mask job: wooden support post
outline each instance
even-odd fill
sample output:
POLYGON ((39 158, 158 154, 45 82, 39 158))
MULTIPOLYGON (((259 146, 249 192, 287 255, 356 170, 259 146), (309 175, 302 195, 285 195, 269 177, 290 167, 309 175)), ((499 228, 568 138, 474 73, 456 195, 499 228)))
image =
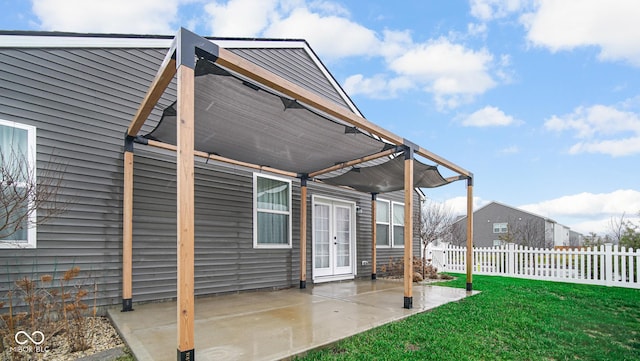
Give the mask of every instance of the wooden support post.
POLYGON ((306 284, 307 262, 306 263, 307 255, 307 177, 301 177, 300 214, 300 288, 302 289, 306 288, 306 284))
POLYGON ((412 244, 413 238, 413 210, 414 174, 414 168, 413 149, 409 147, 405 151, 404 180, 404 264, 404 308, 411 309, 413 305, 412 289, 413 283, 413 248, 412 244))
POLYGON ((177 165, 177 301, 177 320, 178 360, 193 360, 194 356, 194 117, 194 69, 181 64, 178 69, 177 94, 177 153, 176 157, 177 165))
POLYGON ((124 155, 124 169, 123 202, 123 224, 122 275, 123 279, 122 288, 122 312, 132 311, 132 243, 133 223, 132 219, 133 211, 133 156, 132 141, 129 139, 131 149, 125 150, 124 155))
POLYGON ((466 256, 466 291, 472 291, 472 284, 473 254, 473 178, 469 177, 467 181, 467 233, 466 256))
POLYGON ((371 213, 372 221, 371 219, 372 247, 372 262, 371 266, 372 268, 371 279, 376 281, 377 277, 377 223, 377 193, 371 193, 371 213))

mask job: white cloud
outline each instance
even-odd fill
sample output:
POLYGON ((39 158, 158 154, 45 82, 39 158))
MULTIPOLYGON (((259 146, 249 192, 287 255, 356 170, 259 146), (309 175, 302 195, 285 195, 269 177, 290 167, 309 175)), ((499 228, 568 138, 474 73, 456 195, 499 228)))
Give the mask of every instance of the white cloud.
POLYGON ((204 7, 205 12, 210 16, 210 29, 215 36, 244 37, 252 37, 257 35, 266 28, 269 23, 270 18, 276 15, 277 0, 263 0, 258 2, 251 0, 235 0, 222 3, 216 1, 208 3, 204 7))
POLYGON ((523 15, 520 20, 528 30, 527 38, 531 43, 548 48, 552 51, 569 50, 579 47, 596 46, 600 48, 599 56, 601 60, 621 60, 626 61, 636 66, 640 66, 640 37, 632 35, 632 29, 636 29, 640 13, 640 7, 636 0, 610 0, 606 1, 596 0, 566 1, 552 0, 539 0, 535 11, 523 15))
POLYGON ((352 95, 360 94, 373 98, 388 98, 397 96, 400 91, 419 90, 432 94, 439 108, 454 108, 461 104, 470 102, 474 97, 487 91, 497 85, 491 73, 493 67, 503 68, 502 63, 494 64, 494 56, 487 49, 474 50, 445 38, 415 44, 408 30, 386 29, 379 33, 352 20, 348 11, 332 1, 272 0, 256 6, 248 0, 231 0, 226 2, 214 2, 205 7, 212 19, 211 28, 213 34, 219 36, 261 36, 281 38, 304 38, 324 60, 333 60, 353 56, 360 56, 383 59, 387 70, 375 75, 353 74, 345 80, 345 89, 352 95))
POLYGON ((399 92, 414 88, 413 82, 409 79, 405 77, 399 77, 388 79, 382 74, 378 74, 368 78, 361 74, 356 74, 348 77, 344 82, 344 88, 347 93, 351 95, 363 94, 371 98, 379 99, 383 99, 396 97, 399 92))
POLYGON ((513 145, 502 149, 498 152, 501 154, 505 155, 516 154, 520 152, 520 150, 518 146, 513 145))
POLYGON ((285 17, 272 22, 262 34, 268 37, 301 37, 306 39, 313 48, 324 56, 332 59, 350 56, 375 55, 380 51, 381 42, 376 32, 352 21, 347 18, 335 15, 323 15, 312 12, 305 6, 294 10, 285 17))
POLYGON ((631 138, 612 140, 606 140, 591 142, 578 142, 569 149, 569 154, 590 153, 608 154, 614 157, 625 156, 636 154, 640 154, 640 136, 631 138))
POLYGON ((504 126, 514 125, 520 122, 511 116, 506 115, 502 110, 492 106, 487 106, 469 115, 461 121, 463 126, 472 127, 481 127, 504 126))
MULTIPOLYGON (((450 209, 454 215, 466 215, 467 211, 467 197, 463 196, 459 196, 461 197, 456 197, 449 199, 444 202, 445 206, 450 209)), ((473 209, 474 211, 481 207, 486 205, 491 202, 476 196, 473 196, 473 209)))
POLYGON ((471 11, 471 15, 482 21, 488 21, 503 18, 511 14, 519 11, 527 5, 531 1, 523 0, 471 0, 470 3, 471 11))
POLYGON ((628 216, 633 217, 637 215, 640 210, 640 191, 634 190, 618 190, 608 193, 600 193, 596 194, 587 192, 562 197, 533 204, 524 205, 519 207, 530 212, 553 219, 583 233, 593 232, 600 233, 607 233, 609 224, 612 217, 618 218, 624 213, 628 216), (568 220, 573 221, 569 224, 562 220, 568 220))
POLYGON ((134 1, 126 0, 96 1, 76 0, 32 0, 32 10, 40 21, 39 25, 42 30, 84 32, 125 33, 160 34, 174 34, 177 30, 177 26, 172 25, 176 19, 180 0, 138 0, 134 1))
POLYGON ((493 62, 493 56, 485 49, 477 51, 452 42, 445 38, 440 38, 429 42, 416 45, 398 57, 390 61, 389 66, 393 71, 402 76, 410 77, 420 87, 433 94, 438 105, 442 108, 453 108, 463 103, 471 101, 475 96, 483 93, 497 85, 489 70, 493 62))
POLYGON ((562 197, 534 204, 525 205, 519 208, 521 208, 536 214, 547 215, 552 218, 554 216, 575 216, 595 218, 600 215, 612 216, 619 215, 625 212, 630 214, 634 214, 640 211, 640 191, 632 190, 617 190, 609 193, 597 193, 597 194, 586 192, 562 197))
MULTIPOLYGON (((583 140, 570 147, 569 154, 590 153, 599 153, 614 156, 624 156, 636 154, 640 154, 640 114, 629 111, 622 110, 612 106, 596 105, 589 107, 577 107, 573 113, 561 116, 553 116, 544 122, 545 129, 558 132, 569 131, 574 132, 574 137, 583 140)), ((624 102, 620 107, 625 107, 624 102)))

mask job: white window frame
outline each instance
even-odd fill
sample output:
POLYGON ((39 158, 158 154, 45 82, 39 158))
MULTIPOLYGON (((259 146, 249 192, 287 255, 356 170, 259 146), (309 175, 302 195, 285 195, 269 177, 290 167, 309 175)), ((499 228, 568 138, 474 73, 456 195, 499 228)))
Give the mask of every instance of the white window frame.
MULTIPOLYGON (((388 217, 389 221, 387 222, 379 222, 377 218, 378 206, 377 204, 376 211, 376 214, 372 216, 376 217, 376 226, 377 228, 378 224, 386 226, 388 228, 387 237, 387 244, 378 244, 377 239, 378 236, 376 234, 376 248, 390 248, 392 244, 391 241, 392 236, 391 235, 391 230, 392 232, 391 225, 392 219, 388 217)), ((376 203, 386 203, 387 205, 388 212, 387 216, 390 217, 391 215, 391 202, 387 200, 381 199, 376 199, 376 203)))
POLYGON ((292 183, 290 179, 283 178, 265 174, 263 173, 253 173, 253 247, 259 249, 292 249, 292 183), (259 244, 258 241, 258 204, 257 200, 258 190, 258 178, 265 178, 287 183, 289 191, 288 198, 289 210, 287 211, 264 210, 264 212, 279 214, 283 214, 288 216, 288 232, 287 236, 288 240, 287 244, 259 244))
MULTIPOLYGON (((384 225, 388 227, 388 245, 379 245, 376 239, 376 248, 383 248, 381 249, 390 248, 397 248, 401 249, 404 248, 404 243, 396 245, 394 234, 394 226, 400 226, 400 224, 394 224, 394 217, 393 219, 394 211, 394 205, 401 205, 404 210, 405 205, 403 202, 399 202, 382 199, 377 199, 376 202, 383 202, 388 204, 388 211, 389 223, 381 222, 377 221, 377 213, 376 216, 376 226, 379 224, 384 225)), ((402 227, 406 229, 404 222, 404 211, 401 218, 402 220, 402 227)))
MULTIPOLYGON (((31 169, 32 181, 37 183, 36 174, 36 127, 33 126, 6 120, 0 119, 0 125, 15 128, 22 129, 27 131, 27 160, 31 169)), ((37 221, 37 213, 35 209, 30 215, 27 222, 28 222, 27 239, 23 240, 0 241, 0 249, 35 249, 37 246, 37 229, 36 225, 37 221)), ((33 200, 29 200, 29 205, 31 208, 33 204, 33 200)))
POLYGON ((508 233, 508 223, 506 222, 501 222, 497 223, 493 223, 493 233, 496 234, 504 234, 508 233))
POLYGON ((393 249, 394 248, 404 248, 404 236, 402 241, 403 241, 401 245, 396 244, 394 228, 396 226, 402 226, 404 230, 403 235, 406 230, 404 219, 404 214, 405 204, 402 202, 392 202, 391 206, 390 221, 391 223, 390 236, 392 240, 391 244, 393 249), (399 205, 403 207, 403 211, 401 216, 402 222, 402 224, 396 224, 394 223, 394 219, 393 217, 395 212, 394 208, 395 205, 399 205))

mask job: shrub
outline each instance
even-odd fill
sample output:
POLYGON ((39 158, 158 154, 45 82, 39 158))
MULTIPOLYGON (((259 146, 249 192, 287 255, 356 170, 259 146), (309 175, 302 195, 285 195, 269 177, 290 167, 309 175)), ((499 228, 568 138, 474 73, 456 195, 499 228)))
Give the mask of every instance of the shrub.
POLYGON ((56 337, 64 337, 70 347, 69 352, 74 352, 88 349, 91 345, 92 334, 90 324, 94 319, 86 316, 96 316, 96 304, 97 284, 93 282, 93 307, 88 307, 87 300, 90 296, 86 281, 78 278, 80 271, 80 267, 71 267, 57 282, 52 275, 46 274, 39 277, 22 277, 15 281, 12 288, 6 292, 5 298, 0 304, 2 311, 0 315, 0 354, 3 360, 21 360, 30 359, 34 352, 44 352, 58 345, 49 341, 56 337), (35 342, 25 342, 24 347, 16 342, 17 333, 34 337, 35 342), (39 344, 39 332, 47 337, 42 336, 43 342, 39 344))

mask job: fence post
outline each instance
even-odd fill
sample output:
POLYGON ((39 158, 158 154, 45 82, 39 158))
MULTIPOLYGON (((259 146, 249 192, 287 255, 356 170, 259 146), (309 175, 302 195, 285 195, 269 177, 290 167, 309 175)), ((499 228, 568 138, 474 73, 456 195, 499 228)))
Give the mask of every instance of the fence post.
POLYGON ((507 268, 508 276, 512 276, 515 275, 515 244, 513 243, 508 243, 507 246, 507 263, 508 267, 507 268))
POLYGON ((604 247, 605 255, 604 271, 605 285, 609 286, 613 285, 613 262, 612 247, 612 243, 605 243, 604 247))

